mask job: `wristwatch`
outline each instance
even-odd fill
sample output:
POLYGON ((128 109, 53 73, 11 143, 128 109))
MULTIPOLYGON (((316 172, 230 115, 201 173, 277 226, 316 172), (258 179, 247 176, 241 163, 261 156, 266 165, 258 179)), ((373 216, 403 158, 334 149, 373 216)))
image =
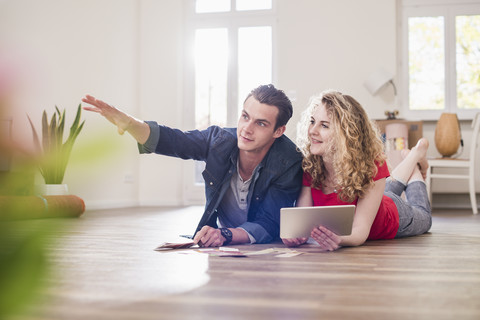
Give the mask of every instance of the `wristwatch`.
POLYGON ((227 228, 219 228, 220 231, 222 236, 226 239, 223 244, 224 245, 228 245, 232 240, 232 232, 227 228))

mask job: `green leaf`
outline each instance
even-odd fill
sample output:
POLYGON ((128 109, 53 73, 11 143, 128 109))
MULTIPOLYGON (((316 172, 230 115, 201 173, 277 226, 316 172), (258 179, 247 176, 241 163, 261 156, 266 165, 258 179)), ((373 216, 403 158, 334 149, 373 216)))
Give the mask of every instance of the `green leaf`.
POLYGON ((57 112, 59 116, 58 124, 59 122, 59 124, 57 128, 57 140, 56 145, 57 143, 57 148, 60 149, 63 142, 63 136, 65 121, 65 109, 61 115, 60 112, 57 107, 57 112))
POLYGON ((48 130, 49 130, 47 115, 45 109, 42 115, 42 138, 43 150, 45 151, 49 150, 49 142, 48 137, 49 139, 49 134, 48 130))
POLYGON ((74 135, 75 137, 75 132, 77 131, 80 120, 81 114, 81 104, 79 104, 76 115, 75 119, 70 129, 70 132, 69 139, 71 139, 75 140, 74 135))
POLYGON ((42 149, 41 146, 38 134, 37 133, 32 121, 30 117, 27 114, 27 117, 31 126, 32 130, 35 147, 37 152, 40 153, 42 149))

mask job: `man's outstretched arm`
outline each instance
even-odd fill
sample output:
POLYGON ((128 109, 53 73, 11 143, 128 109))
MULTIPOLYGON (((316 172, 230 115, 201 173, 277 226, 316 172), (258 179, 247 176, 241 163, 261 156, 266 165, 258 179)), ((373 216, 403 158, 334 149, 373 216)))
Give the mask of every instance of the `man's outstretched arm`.
POLYGON ((99 113, 112 123, 117 126, 119 134, 123 134, 126 130, 139 144, 144 144, 147 140, 150 134, 150 127, 144 122, 135 118, 120 110, 90 95, 87 95, 81 100, 91 106, 82 107, 85 110, 99 113))

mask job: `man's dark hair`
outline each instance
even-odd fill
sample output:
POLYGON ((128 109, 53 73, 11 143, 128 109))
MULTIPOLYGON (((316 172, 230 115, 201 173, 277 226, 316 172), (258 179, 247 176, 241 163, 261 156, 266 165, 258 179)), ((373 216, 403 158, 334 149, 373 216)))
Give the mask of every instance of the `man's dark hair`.
POLYGON ((250 92, 246 98, 245 101, 252 96, 261 103, 276 107, 279 112, 277 117, 275 126, 275 130, 280 127, 286 125, 289 120, 292 116, 293 112, 293 108, 290 100, 283 91, 275 88, 273 84, 266 85, 261 85, 250 92))

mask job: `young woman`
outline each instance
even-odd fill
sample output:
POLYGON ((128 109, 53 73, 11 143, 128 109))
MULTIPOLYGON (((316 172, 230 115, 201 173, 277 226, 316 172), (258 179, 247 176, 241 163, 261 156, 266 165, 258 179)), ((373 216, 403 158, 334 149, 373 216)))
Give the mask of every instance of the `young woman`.
MULTIPOLYGON (((429 144, 427 139, 421 138, 413 149, 402 152, 402 162, 394 169, 390 175, 383 150, 383 144, 374 125, 369 119, 364 109, 354 98, 336 91, 327 91, 312 99, 308 108, 303 114, 298 131, 298 144, 304 156, 302 167, 304 171, 303 187, 296 206, 321 206, 355 204, 356 208, 351 236, 339 236, 323 226, 316 226, 311 233, 311 237, 325 250, 332 251, 344 246, 360 246, 368 239, 390 239, 418 235, 429 231, 432 222, 430 205, 424 180, 428 163, 425 158, 429 144), (400 196, 405 192, 406 201, 400 196)), ((306 242, 308 238, 282 239, 287 246, 297 246, 306 242)))

